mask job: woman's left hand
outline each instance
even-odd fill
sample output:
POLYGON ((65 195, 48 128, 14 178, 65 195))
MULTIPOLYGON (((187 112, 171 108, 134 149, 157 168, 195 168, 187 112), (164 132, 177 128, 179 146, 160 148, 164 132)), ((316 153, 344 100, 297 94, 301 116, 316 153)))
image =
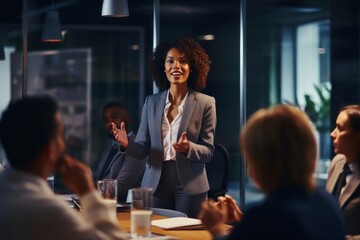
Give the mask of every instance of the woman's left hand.
POLYGON ((186 132, 182 132, 181 136, 178 142, 174 144, 173 145, 174 149, 178 152, 180 152, 186 154, 188 153, 189 149, 189 142, 186 136, 186 132))

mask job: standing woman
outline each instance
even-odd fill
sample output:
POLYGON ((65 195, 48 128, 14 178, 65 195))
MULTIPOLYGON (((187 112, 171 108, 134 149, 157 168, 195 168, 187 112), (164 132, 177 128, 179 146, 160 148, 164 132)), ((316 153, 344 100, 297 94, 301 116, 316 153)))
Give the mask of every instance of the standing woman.
POLYGON ((198 92, 205 87, 208 73, 211 63, 204 49, 194 40, 190 38, 180 38, 163 42, 156 47, 150 63, 150 70, 157 86, 162 92, 147 97, 143 107, 141 121, 135 141, 131 141, 127 136, 124 122, 120 129, 113 129, 117 141, 125 147, 128 155, 141 159, 149 155, 142 183, 142 187, 150 187, 154 189, 153 206, 157 207, 177 210, 185 213, 190 217, 197 217, 202 201, 207 199, 207 192, 209 188, 205 167, 206 163, 211 160, 214 150, 214 138, 216 122, 216 110, 214 98, 198 92))

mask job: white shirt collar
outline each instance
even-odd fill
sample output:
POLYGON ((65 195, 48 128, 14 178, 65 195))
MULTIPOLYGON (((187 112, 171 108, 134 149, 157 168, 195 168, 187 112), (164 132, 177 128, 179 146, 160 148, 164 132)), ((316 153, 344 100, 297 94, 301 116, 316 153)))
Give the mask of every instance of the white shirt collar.
MULTIPOLYGON (((183 110, 186 100, 187 97, 189 93, 189 89, 186 94, 178 108, 179 112, 181 113, 183 110)), ((169 92, 171 91, 167 90, 166 100, 165 105, 165 109, 168 109, 170 107, 171 103, 169 99, 169 92)))

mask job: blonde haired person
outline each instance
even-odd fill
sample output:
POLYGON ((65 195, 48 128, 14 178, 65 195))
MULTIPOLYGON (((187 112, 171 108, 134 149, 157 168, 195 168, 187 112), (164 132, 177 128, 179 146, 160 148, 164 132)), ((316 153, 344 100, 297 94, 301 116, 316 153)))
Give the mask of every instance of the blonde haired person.
POLYGON ((222 198, 217 204, 210 200, 202 204, 202 211, 199 216, 214 237, 230 239, 302 239, 344 239, 345 230, 339 207, 336 201, 326 192, 316 188, 313 176, 317 155, 317 149, 313 126, 305 113, 296 107, 285 105, 280 105, 272 108, 262 109, 251 116, 241 132, 241 150, 247 162, 249 173, 255 183, 266 195, 265 200, 257 206, 252 208, 241 217, 240 210, 235 208, 236 205, 227 203, 229 197, 222 198), (237 213, 237 222, 232 231, 228 233, 225 224, 228 220, 234 220, 234 213, 237 213))

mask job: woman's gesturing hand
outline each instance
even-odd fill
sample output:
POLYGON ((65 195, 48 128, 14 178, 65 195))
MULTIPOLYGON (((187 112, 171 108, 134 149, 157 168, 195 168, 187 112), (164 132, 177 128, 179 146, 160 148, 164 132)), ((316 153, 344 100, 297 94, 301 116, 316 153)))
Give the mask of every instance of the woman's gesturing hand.
POLYGON ((121 122, 121 126, 120 129, 117 128, 115 124, 116 123, 112 123, 112 127, 115 140, 123 147, 126 149, 128 145, 128 138, 124 122, 121 122))

